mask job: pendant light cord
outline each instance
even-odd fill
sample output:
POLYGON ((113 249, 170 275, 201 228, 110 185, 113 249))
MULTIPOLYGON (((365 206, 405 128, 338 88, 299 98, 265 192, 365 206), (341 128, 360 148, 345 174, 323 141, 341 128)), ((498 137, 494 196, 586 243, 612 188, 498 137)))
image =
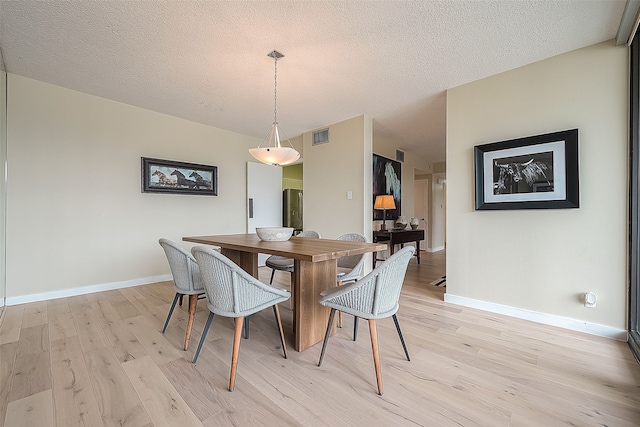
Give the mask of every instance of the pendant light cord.
POLYGON ((279 58, 275 57, 275 64, 274 69, 275 67, 274 80, 274 123, 278 124, 277 123, 277 65, 278 59, 279 58))

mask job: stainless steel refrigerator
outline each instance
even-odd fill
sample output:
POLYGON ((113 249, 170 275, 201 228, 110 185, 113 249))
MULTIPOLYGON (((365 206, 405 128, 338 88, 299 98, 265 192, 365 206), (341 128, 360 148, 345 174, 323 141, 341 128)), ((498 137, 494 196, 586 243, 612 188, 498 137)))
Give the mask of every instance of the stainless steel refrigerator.
POLYGON ((302 190, 292 189, 285 189, 283 192, 283 227, 292 227, 297 231, 303 230, 303 195, 302 190))

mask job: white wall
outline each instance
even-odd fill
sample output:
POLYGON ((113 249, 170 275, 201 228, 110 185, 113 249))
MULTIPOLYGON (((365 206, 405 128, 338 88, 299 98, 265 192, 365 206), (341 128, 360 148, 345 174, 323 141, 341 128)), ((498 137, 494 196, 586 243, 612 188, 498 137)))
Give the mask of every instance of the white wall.
POLYGON ((509 307, 577 321, 570 324, 602 325, 619 330, 626 330, 627 284, 627 178, 628 50, 609 41, 558 56, 449 90, 447 104, 447 300, 474 303, 494 308, 509 307), (579 128, 580 208, 549 210, 474 211, 473 149, 475 145, 552 132, 579 128), (588 290, 598 295, 597 308, 585 308, 580 296, 588 290))
POLYGON ((353 232, 361 233, 371 242, 372 229, 372 121, 366 114, 329 126, 329 142, 312 146, 312 132, 303 133, 304 168, 303 173, 304 201, 304 228, 318 231, 323 238, 335 238, 343 234, 353 232), (352 199, 347 199, 347 191, 352 191, 352 199))
POLYGON ((182 236, 223 233, 240 233, 246 231, 246 162, 254 160, 246 150, 259 144, 259 139, 141 109, 22 77, 9 73, 8 90, 8 155, 9 166, 7 204, 7 297, 13 297, 49 293, 81 287, 130 281, 145 281, 169 273, 167 262, 157 240, 162 236, 178 241, 182 236), (218 197, 141 193, 141 156, 213 165, 218 167, 218 197))

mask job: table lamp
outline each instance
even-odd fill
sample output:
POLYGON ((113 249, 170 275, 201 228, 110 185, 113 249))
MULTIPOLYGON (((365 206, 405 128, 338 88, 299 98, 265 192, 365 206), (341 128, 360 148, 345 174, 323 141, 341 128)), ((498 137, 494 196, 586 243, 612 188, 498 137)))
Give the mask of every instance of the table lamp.
POLYGON ((383 221, 381 225, 380 230, 386 230, 386 209, 396 209, 394 199, 392 195, 377 195, 374 204, 374 209, 383 210, 383 221))

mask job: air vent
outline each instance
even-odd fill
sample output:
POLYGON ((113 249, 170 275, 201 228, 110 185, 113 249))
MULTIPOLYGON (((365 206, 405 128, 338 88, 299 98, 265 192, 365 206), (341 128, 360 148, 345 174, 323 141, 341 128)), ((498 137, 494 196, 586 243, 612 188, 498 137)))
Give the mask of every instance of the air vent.
POLYGON ((317 131, 313 131, 313 140, 312 145, 317 145, 329 142, 329 130, 328 128, 317 131))
POLYGON ((406 153, 400 150, 396 150, 396 160, 400 162, 404 162, 405 154, 406 153))

